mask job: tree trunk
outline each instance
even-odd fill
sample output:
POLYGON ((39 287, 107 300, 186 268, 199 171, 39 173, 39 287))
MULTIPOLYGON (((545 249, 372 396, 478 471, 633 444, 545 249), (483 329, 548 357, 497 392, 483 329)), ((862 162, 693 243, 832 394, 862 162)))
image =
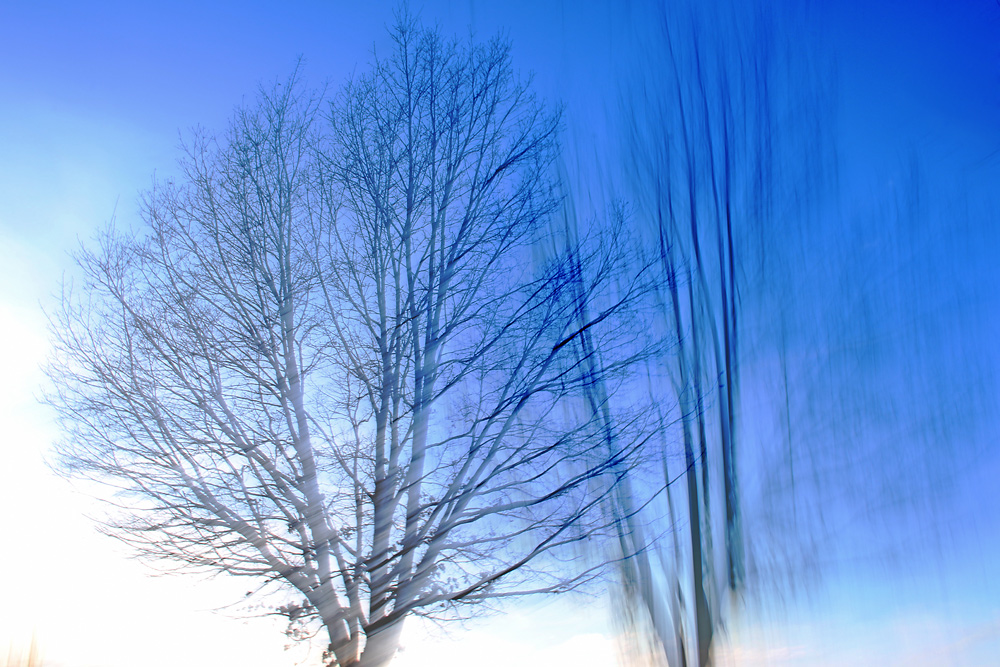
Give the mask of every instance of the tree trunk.
POLYGON ((385 667, 390 664, 398 651, 404 619, 400 618, 384 626, 368 629, 365 647, 358 661, 349 667, 385 667))

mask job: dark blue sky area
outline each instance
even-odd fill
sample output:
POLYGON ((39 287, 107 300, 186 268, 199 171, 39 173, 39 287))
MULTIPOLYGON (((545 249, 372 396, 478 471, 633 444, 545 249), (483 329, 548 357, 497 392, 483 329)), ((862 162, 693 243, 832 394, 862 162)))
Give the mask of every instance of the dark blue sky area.
MULTIPOLYGON (((25 106, 99 116, 166 134, 195 123, 221 124, 234 104, 253 90, 257 82, 286 75, 299 55, 305 56, 310 80, 328 79, 335 85, 368 60, 373 43, 384 42, 382 26, 391 21, 393 3, 313 2, 285 3, 97 3, 97 8, 77 3, 5 3, 0 10, 0 86, 7 106, 25 106)), ((837 65, 847 144, 877 153, 905 150, 907 143, 932 146, 947 154, 961 146, 970 161, 987 160, 1000 143, 997 115, 1000 108, 1000 7, 989 0, 964 0, 956 3, 928 2, 823 2, 812 9, 806 23, 811 34, 790 36, 800 49, 816 51, 837 65)), ((579 115, 600 112, 594 107, 613 98, 616 78, 643 61, 631 42, 643 3, 600 3, 532 2, 486 3, 447 1, 411 5, 420 16, 452 33, 464 33, 470 26, 482 37, 503 30, 513 39, 517 64, 535 73, 540 88, 579 115)), ((769 3, 773 11, 794 3, 769 3)))
MULTIPOLYGON (((177 131, 198 124, 220 128, 235 105, 253 92, 258 82, 287 76, 299 55, 305 58, 307 79, 317 83, 327 80, 335 90, 350 73, 368 63, 373 44, 385 44, 384 26, 392 20, 393 3, 312 2, 284 3, 99 3, 7 2, 0 9, 0 89, 5 143, 18 155, 21 140, 43 151, 68 122, 67 134, 88 134, 84 127, 112 127, 137 134, 129 143, 146 154, 143 171, 170 169, 177 131)), ((1000 6, 989 0, 968 0, 952 3, 924 2, 822 2, 810 9, 788 37, 792 49, 821 64, 839 99, 839 147, 849 172, 860 169, 868 180, 918 150, 942 161, 952 174, 978 181, 982 169, 995 173, 1000 157, 1000 6)), ((568 129, 598 142, 609 110, 614 109, 618 83, 644 62, 635 40, 646 2, 532 2, 482 3, 452 1, 412 4, 417 15, 455 35, 471 29, 482 38, 502 31, 513 40, 515 61, 524 72, 534 72, 537 89, 548 98, 566 105, 568 129)), ((768 3, 774 15, 789 14, 794 3, 768 3)), ((56 139, 62 146, 75 140, 69 136, 56 139)), ((117 162, 127 159, 115 148, 117 162)))

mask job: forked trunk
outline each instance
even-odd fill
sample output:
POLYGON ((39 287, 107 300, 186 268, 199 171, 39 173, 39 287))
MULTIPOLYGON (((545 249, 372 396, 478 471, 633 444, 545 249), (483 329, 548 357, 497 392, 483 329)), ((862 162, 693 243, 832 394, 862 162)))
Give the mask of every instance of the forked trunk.
POLYGON ((331 645, 333 652, 337 659, 336 667, 387 667, 392 661, 398 651, 404 619, 399 619, 389 624, 369 629, 364 646, 359 656, 355 646, 342 645, 338 648, 331 645))

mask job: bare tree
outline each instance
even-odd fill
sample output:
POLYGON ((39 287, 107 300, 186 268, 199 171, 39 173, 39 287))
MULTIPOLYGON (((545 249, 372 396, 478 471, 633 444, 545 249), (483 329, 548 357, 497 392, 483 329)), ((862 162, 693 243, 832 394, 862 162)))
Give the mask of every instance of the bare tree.
POLYGON ((641 286, 622 277, 624 242, 554 243, 546 221, 560 203, 549 176, 558 123, 512 74, 507 43, 451 44, 403 18, 392 32, 395 50, 343 90, 324 117, 322 101, 303 92, 295 79, 261 94, 257 105, 240 111, 222 140, 198 134, 186 146, 183 182, 157 185, 144 199, 143 232, 106 231, 96 250, 82 250, 77 258, 83 278, 78 288, 67 287, 53 322, 57 352, 49 371, 66 434, 60 453, 68 471, 112 485, 128 510, 115 513, 107 529, 147 557, 274 582, 296 596, 282 609, 295 633, 321 628, 328 636, 327 662, 341 667, 386 665, 396 652, 404 619, 411 615, 446 617, 477 603, 508 596, 565 590, 589 575, 554 559, 561 549, 606 528, 598 508, 608 485, 594 483, 599 476, 618 480, 639 443, 622 414, 612 449, 596 456, 587 443, 607 426, 590 414, 570 409, 582 391, 585 363, 573 351, 584 333, 601 341, 602 375, 612 389, 637 356, 626 312, 641 286), (594 306, 583 319, 577 306, 580 289, 594 306))

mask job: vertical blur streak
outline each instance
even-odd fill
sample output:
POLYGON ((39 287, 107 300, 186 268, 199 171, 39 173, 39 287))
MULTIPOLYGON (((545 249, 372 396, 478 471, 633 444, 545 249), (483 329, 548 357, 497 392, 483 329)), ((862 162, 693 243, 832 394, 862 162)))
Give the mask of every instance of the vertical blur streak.
POLYGON ((9 646, 3 667, 43 667, 44 664, 41 651, 38 645, 37 635, 33 632, 26 656, 21 648, 16 648, 13 641, 9 646))
MULTIPOLYGON (((926 573, 930 553, 941 553, 946 530, 959 544, 972 542, 963 523, 996 522, 979 509, 959 505, 983 495, 974 466, 996 470, 1000 462, 987 448, 996 435, 995 375, 1000 364, 993 342, 1000 282, 992 249, 999 247, 994 196, 965 184, 957 196, 946 190, 950 175, 918 146, 910 160, 862 193, 854 181, 872 165, 844 162, 837 153, 846 146, 837 131, 832 56, 808 29, 810 17, 772 3, 710 2, 631 3, 628 22, 637 27, 638 61, 622 84, 620 122, 622 197, 628 201, 629 221, 657 266, 656 314, 649 330, 671 343, 648 367, 651 412, 659 415, 659 437, 650 439, 644 461, 613 494, 619 583, 616 620, 625 643, 625 663, 708 666, 744 652, 720 645, 734 626, 763 628, 763 615, 738 617, 737 612, 794 601, 801 586, 850 574, 833 593, 850 599, 854 623, 862 625, 875 615, 873 594, 856 583, 890 565, 926 573)), ((591 405, 604 405, 608 394, 595 386, 591 405)), ((928 596, 923 586, 908 595, 928 596)))
MULTIPOLYGON (((647 575, 639 585, 643 590, 660 589, 642 599, 667 664, 710 665, 716 630, 726 615, 725 590, 737 595, 744 582, 743 546, 737 472, 735 464, 738 385, 738 264, 744 263, 745 247, 735 248, 734 213, 745 230, 755 224, 748 212, 764 213, 759 194, 767 187, 766 154, 754 150, 766 142, 757 138, 768 131, 750 111, 767 107, 758 100, 766 94, 767 64, 757 42, 763 33, 760 15, 690 10, 686 12, 660 10, 654 22, 660 32, 649 37, 658 80, 642 80, 625 96, 626 172, 642 227, 656 235, 662 279, 662 320, 666 335, 674 339, 676 347, 660 360, 654 374, 667 380, 673 391, 652 387, 659 406, 677 406, 660 428, 669 431, 671 423, 680 423, 686 493, 679 499, 687 511, 687 549, 664 555, 660 544, 643 544, 638 552, 659 552, 661 561, 673 561, 660 576, 647 575), (648 600, 656 595, 669 597, 676 616, 669 624, 659 620, 648 600), (715 536, 722 532, 724 549, 717 553, 715 536), (733 126, 737 113, 743 122, 738 133, 733 126), (733 110, 733 96, 740 108, 733 110)), ((672 436, 667 432, 661 454, 671 516, 674 501, 668 462, 672 436)))
MULTIPOLYGON (((623 151, 621 165, 637 228, 658 251, 657 330, 673 345, 650 366, 650 394, 661 417, 659 447, 647 460, 659 459, 665 502, 637 515, 634 500, 617 493, 616 516, 629 518, 619 523, 622 634, 633 641, 627 652, 635 660, 704 667, 712 663, 719 631, 744 594, 747 576, 744 514, 738 462, 741 431, 740 384, 745 302, 759 290, 777 210, 788 210, 810 199, 809 191, 823 171, 794 169, 794 184, 779 188, 780 162, 821 160, 812 123, 784 129, 780 143, 774 135, 777 91, 785 89, 773 81, 788 75, 772 57, 774 31, 764 4, 721 3, 634 4, 633 24, 652 27, 640 49, 647 62, 623 89, 621 124, 623 151), (670 545, 656 536, 672 532, 670 545)), ((794 103, 810 109, 809 87, 800 88, 794 103)))

